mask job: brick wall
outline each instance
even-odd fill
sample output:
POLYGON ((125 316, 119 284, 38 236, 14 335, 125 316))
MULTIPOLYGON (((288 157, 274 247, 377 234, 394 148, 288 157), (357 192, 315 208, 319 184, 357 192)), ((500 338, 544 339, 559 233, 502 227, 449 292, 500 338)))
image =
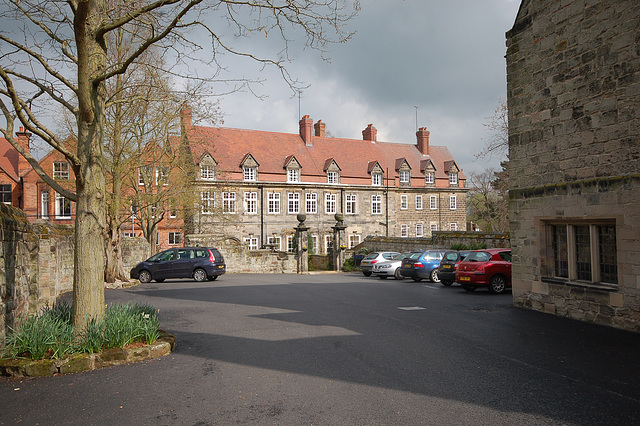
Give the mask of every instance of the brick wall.
MULTIPOLYGON (((513 250, 513 297, 517 306, 640 332, 640 157, 640 35, 639 31, 640 9, 637 0, 549 2, 524 0, 512 30, 507 33, 507 56, 511 197, 510 204, 511 239, 513 250), (616 235, 617 277, 614 283, 601 282, 596 279, 578 279, 570 273, 558 272, 551 230, 555 226, 590 225, 596 223, 614 224, 616 235)), ((595 241, 599 237, 591 230, 591 265, 601 262, 598 255, 602 250, 595 241)), ((575 265, 577 261, 569 256, 568 265, 575 265)), ((570 254, 575 244, 569 243, 567 249, 570 254)))

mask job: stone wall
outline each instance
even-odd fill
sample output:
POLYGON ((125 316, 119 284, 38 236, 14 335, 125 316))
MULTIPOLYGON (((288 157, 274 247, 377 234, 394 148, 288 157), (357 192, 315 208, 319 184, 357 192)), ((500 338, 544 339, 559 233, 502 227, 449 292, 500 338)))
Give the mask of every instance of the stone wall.
POLYGON ((381 250, 403 252, 407 252, 416 250, 443 249, 450 249, 452 246, 462 244, 469 248, 501 248, 510 246, 509 234, 499 233, 490 233, 468 232, 434 232, 432 238, 410 238, 369 236, 359 245, 354 248, 353 252, 357 253, 361 248, 365 248, 369 251, 377 251, 381 250))
POLYGON ((513 254, 513 297, 516 306, 640 332, 640 101, 640 34, 638 30, 640 11, 637 0, 548 2, 523 0, 512 30, 507 33, 507 64, 510 164, 510 217, 513 254), (599 229, 604 226, 615 229, 614 248, 601 249, 599 229), (582 237, 580 245, 589 247, 578 259, 575 238, 576 229, 586 227, 591 231, 582 237), (567 241, 553 242, 558 228, 566 229, 567 241), (616 272, 601 280, 603 265, 616 272), (575 271, 587 268, 591 278, 575 271))
POLYGON ((247 245, 242 243, 234 238, 222 238, 218 236, 209 234, 210 235, 186 235, 186 245, 193 246, 198 246, 215 247, 223 254, 227 268, 227 273, 297 273, 297 260, 294 254, 281 251, 275 251, 266 249, 254 250, 249 250, 247 245))
POLYGON ((39 269, 37 277, 37 286, 38 290, 37 305, 39 307, 55 302, 58 295, 73 290, 74 262, 74 227, 70 225, 55 225, 47 221, 37 220, 33 225, 33 229, 37 237, 38 251, 38 261, 39 269))
POLYGON ((23 212, 10 206, 0 203, 0 347, 3 343, 5 335, 9 328, 15 326, 16 320, 36 310, 38 297, 37 281, 38 267, 38 246, 37 237, 23 212))

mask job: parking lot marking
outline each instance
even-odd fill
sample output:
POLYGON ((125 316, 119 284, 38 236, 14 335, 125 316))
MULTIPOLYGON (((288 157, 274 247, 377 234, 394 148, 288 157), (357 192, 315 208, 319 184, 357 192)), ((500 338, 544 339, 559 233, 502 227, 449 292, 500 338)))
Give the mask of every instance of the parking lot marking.
POLYGON ((398 309, 403 310, 409 311, 422 310, 426 309, 427 308, 416 306, 412 306, 414 307, 398 307, 398 309))

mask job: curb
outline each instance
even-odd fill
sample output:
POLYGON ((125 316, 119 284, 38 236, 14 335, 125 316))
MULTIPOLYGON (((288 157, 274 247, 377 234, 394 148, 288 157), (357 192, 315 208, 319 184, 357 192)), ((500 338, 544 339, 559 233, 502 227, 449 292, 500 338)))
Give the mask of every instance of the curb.
POLYGON ((113 348, 100 353, 89 354, 85 353, 71 355, 61 359, 44 359, 40 360, 0 358, 0 375, 18 378, 27 377, 40 377, 83 372, 156 358, 167 355, 175 349, 176 340, 174 335, 160 330, 160 337, 152 344, 140 347, 126 348, 113 348))

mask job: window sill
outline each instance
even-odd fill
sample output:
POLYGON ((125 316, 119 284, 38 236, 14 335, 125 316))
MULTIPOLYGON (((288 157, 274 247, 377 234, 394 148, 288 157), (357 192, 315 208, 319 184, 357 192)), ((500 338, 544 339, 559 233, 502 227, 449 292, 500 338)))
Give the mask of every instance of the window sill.
POLYGON ((565 285, 575 287, 599 290, 606 291, 619 291, 619 286, 612 284, 599 283, 576 281, 572 281, 567 279, 551 277, 542 277, 541 280, 542 282, 565 285))

